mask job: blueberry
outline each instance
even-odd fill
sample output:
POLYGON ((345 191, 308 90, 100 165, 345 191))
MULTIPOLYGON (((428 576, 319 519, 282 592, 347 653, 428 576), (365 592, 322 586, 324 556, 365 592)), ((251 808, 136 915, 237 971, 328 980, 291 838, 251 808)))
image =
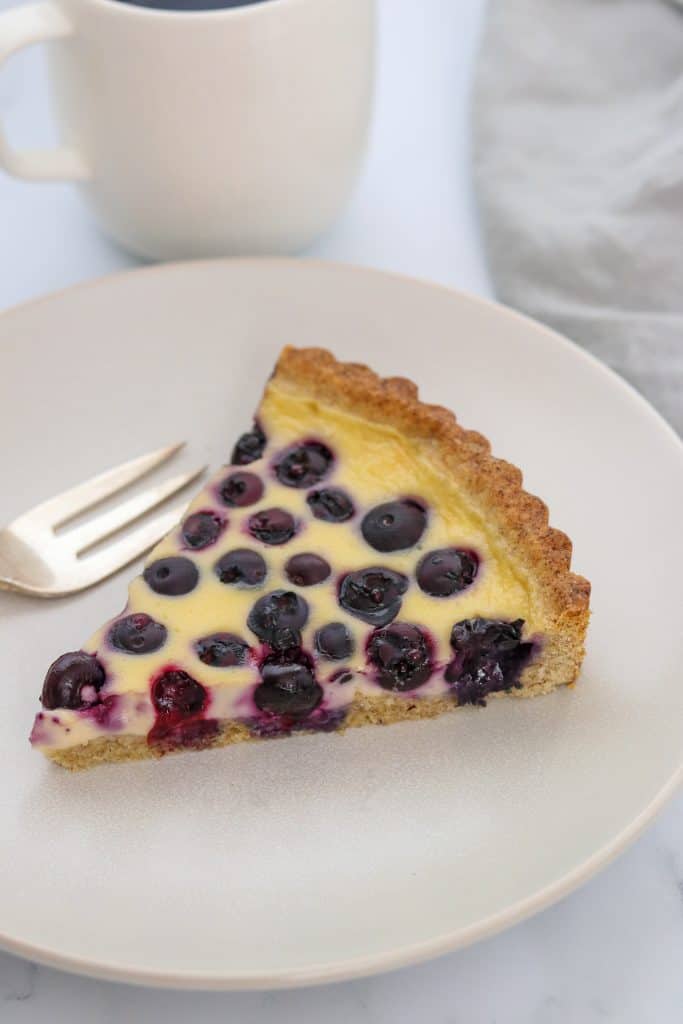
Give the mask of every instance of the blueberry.
POLYGON ((261 668, 262 682, 255 688, 254 699, 259 710, 299 720, 309 715, 322 701, 323 691, 315 679, 310 660, 299 648, 270 655, 265 659, 261 668))
POLYGON ((252 536, 268 545, 282 545, 292 538, 296 532, 296 524, 293 516, 286 510, 279 508, 270 508, 252 514, 248 521, 248 529, 252 536))
POLYGON ((432 672, 431 645, 427 637, 417 626, 407 623, 396 622, 385 628, 377 630, 371 635, 368 645, 368 656, 370 661, 377 669, 377 681, 384 689, 401 692, 413 690, 424 684, 429 678, 432 672))
POLYGON ((156 679, 152 687, 152 701, 157 711, 162 714, 172 714, 182 716, 187 716, 199 713, 203 710, 207 699, 206 689, 184 671, 177 669, 169 669, 156 679))
POLYGON ((317 584, 328 578, 331 573, 331 567, 325 559, 313 553, 303 553, 292 556, 285 565, 285 574, 290 582, 298 586, 309 586, 317 584))
POLYGON ((339 622, 332 622, 319 629, 315 635, 315 645, 318 652, 324 657, 331 660, 341 660, 349 657, 354 652, 354 644, 352 636, 346 626, 339 622))
POLYGON ((250 549, 235 549, 222 556, 214 565, 214 572, 223 584, 235 584, 250 587, 260 586, 266 578, 267 566, 262 556, 257 552, 250 549))
POLYGON ((417 581, 421 589, 429 595, 437 597, 447 597, 460 592, 472 584, 478 572, 479 560, 475 552, 454 548, 446 548, 430 552, 423 557, 418 564, 416 572, 417 581))
POLYGON ((276 476, 281 483, 289 487, 306 488, 317 484, 328 472, 333 461, 333 455, 330 449, 322 442, 314 441, 307 441, 289 447, 277 457, 275 464, 276 476))
POLYGON ((267 442, 265 435, 258 423, 255 423, 251 431, 243 434, 238 440, 232 453, 231 462, 234 465, 245 465, 260 459, 262 455, 267 442))
POLYGON ((459 704, 469 703, 484 706, 489 693, 509 689, 520 685, 518 679, 533 650, 533 643, 522 641, 521 637, 524 620, 506 621, 475 618, 460 621, 453 626, 451 634, 451 643, 455 656, 446 669, 445 678, 452 685, 459 704))
POLYGON ((407 498, 379 505, 369 511, 364 518, 361 525, 362 534, 369 545, 379 552, 391 552, 412 547, 419 541, 426 527, 427 517, 425 507, 413 499, 407 498))
POLYGON ((146 567, 143 573, 144 578, 152 590, 160 594, 172 596, 183 595, 193 590, 198 583, 199 575, 197 567, 189 558, 178 556, 172 556, 156 560, 146 567))
POLYGON ((99 702, 99 692, 105 681, 105 670, 96 657, 83 651, 64 653, 49 668, 42 689, 41 700, 43 707, 50 710, 58 708, 79 709, 92 706, 99 702))
POLYGON ((323 521, 337 523, 343 522, 351 518, 355 511, 352 501, 345 492, 340 489, 331 487, 311 491, 307 496, 307 502, 316 518, 323 521))
POLYGON ((247 661, 249 650, 249 645, 239 637, 231 633, 221 632, 204 637, 195 642, 195 650, 200 660, 207 665, 221 668, 242 665, 247 661))
POLYGON ((384 626, 393 620, 400 610, 402 596, 408 587, 408 580, 403 574, 381 567, 373 567, 349 573, 342 578, 339 593, 339 601, 342 608, 373 626, 384 626))
POLYGON ((230 474, 218 487, 218 492, 223 503, 230 507, 245 507, 254 504, 261 499, 264 489, 262 481, 256 474, 245 471, 240 471, 230 474))
POLYGON ((247 625, 259 639, 273 648, 279 650, 300 646, 300 631, 307 622, 309 612, 307 602, 299 595, 294 592, 279 589, 265 595, 255 603, 248 616, 247 625))
POLYGON ((134 654, 144 654, 156 651, 165 643, 167 636, 167 630, 163 625, 144 613, 137 613, 126 616, 114 623, 109 632, 108 638, 113 647, 134 654))
POLYGON ((226 525, 225 520, 216 513, 208 510, 204 510, 191 514, 182 525, 181 531, 184 542, 188 547, 196 550, 205 548, 216 541, 226 525))

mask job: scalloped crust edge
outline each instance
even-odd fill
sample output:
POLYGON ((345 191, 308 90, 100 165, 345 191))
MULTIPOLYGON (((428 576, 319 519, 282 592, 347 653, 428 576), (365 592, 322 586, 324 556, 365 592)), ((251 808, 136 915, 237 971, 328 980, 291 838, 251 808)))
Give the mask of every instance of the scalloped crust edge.
POLYGON ((566 534, 549 526, 549 511, 543 500, 524 491, 521 471, 516 466, 492 456, 490 443, 482 434, 462 428, 450 410, 421 402, 414 382, 400 377, 381 378, 364 364, 338 362, 327 349, 286 347, 281 353, 270 381, 292 392, 396 430, 418 444, 430 461, 452 476, 456 484, 481 517, 492 526, 509 555, 519 565, 530 582, 543 616, 543 646, 522 674, 520 682, 525 690, 541 693, 575 682, 585 653, 584 643, 590 614, 590 581, 571 572, 572 543, 566 534))
MULTIPOLYGON (((584 643, 589 617, 590 582, 570 571, 572 543, 564 533, 548 526, 548 508, 542 500, 523 491, 521 470, 492 456, 489 441, 479 433, 463 429, 449 409, 420 402, 416 385, 403 377, 381 378, 364 365, 338 362, 329 351, 318 348, 298 349, 288 346, 282 351, 271 379, 306 400, 315 400, 394 429, 418 442, 430 460, 452 475, 458 486, 485 519, 493 525, 510 555, 526 571, 544 611, 544 640, 541 648, 520 676, 521 689, 489 695, 493 697, 534 697, 575 681, 584 655, 584 643)), ((149 744, 144 736, 103 737, 72 748, 43 750, 48 758, 66 769, 79 770, 106 763, 156 758, 186 749, 166 750, 149 744)), ((434 717, 459 707, 451 697, 408 700, 388 694, 375 697, 357 694, 342 729, 434 717)), ((240 722, 226 721, 206 747, 220 747, 257 738, 240 722)))

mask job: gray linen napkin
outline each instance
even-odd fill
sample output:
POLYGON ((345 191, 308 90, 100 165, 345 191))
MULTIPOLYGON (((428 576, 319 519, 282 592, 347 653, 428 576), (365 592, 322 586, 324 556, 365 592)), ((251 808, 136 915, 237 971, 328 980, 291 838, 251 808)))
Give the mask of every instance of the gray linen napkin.
POLYGON ((553 326, 607 362, 646 395, 681 433, 683 429, 683 11, 666 0, 490 0, 474 87, 473 136, 474 173, 488 257, 496 291, 501 300, 553 326))

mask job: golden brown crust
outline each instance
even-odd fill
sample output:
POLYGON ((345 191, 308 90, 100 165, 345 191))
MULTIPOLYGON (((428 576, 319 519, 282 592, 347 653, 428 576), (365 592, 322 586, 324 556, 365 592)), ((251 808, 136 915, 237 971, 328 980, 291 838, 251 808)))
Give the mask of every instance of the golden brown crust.
MULTIPOLYGON (((575 680, 584 654, 584 640, 589 618, 590 582, 570 571, 572 543, 564 533, 548 525, 548 508, 542 500, 523 491, 521 470, 507 462, 493 457, 488 440, 479 433, 463 429, 449 409, 420 402, 416 385, 405 378, 382 378, 362 364, 338 362, 329 351, 318 348, 296 349, 288 345, 281 354, 273 377, 278 383, 340 409, 390 427, 421 443, 432 461, 440 463, 486 519, 492 523, 513 558, 527 571, 545 612, 553 659, 562 678, 554 679, 554 686, 575 680)), ((546 683, 555 672, 541 676, 537 664, 526 671, 524 683, 546 683)))
MULTIPOLYGON (((388 694, 374 695, 360 693, 355 696, 346 719, 338 731, 369 725, 388 725, 408 720, 429 719, 460 708, 451 696, 421 698, 388 694)), ((46 750, 45 755, 62 767, 71 770, 83 770, 106 763, 117 763, 135 760, 157 759, 171 753, 188 752, 186 747, 165 748, 149 744, 145 736, 123 735, 116 737, 101 737, 80 745, 63 749, 46 750)), ((242 722, 232 720, 221 723, 217 734, 202 745, 201 749, 217 748, 262 738, 250 732, 242 722)), ((513 690, 490 695, 497 698, 508 696, 532 696, 534 692, 513 690)), ((302 730, 301 733, 311 734, 315 730, 302 730)))
MULTIPOLYGON (((451 475, 461 491, 494 527, 509 553, 527 573, 543 610, 544 636, 539 650, 521 675, 521 688, 510 691, 509 696, 534 696, 575 681, 581 664, 589 615, 590 583, 570 570, 572 544, 565 534, 549 527, 547 505, 522 489, 522 474, 515 466, 492 457, 489 443, 481 434, 463 429, 449 410, 420 402, 415 384, 402 378, 382 379, 363 365, 337 362, 327 350, 287 348, 282 352, 273 378, 295 393, 395 429, 423 446, 431 461, 451 475)), ((458 707, 452 696, 423 698, 407 695, 372 695, 356 693, 342 729, 433 717, 458 707)), ((77 770, 103 763, 156 758, 175 751, 148 745, 146 737, 127 735, 101 738, 79 746, 45 751, 48 757, 67 769, 77 770)), ((218 747, 256 738, 240 721, 225 721, 205 746, 218 747)), ((509 694, 495 693, 491 697, 503 697, 509 694)))

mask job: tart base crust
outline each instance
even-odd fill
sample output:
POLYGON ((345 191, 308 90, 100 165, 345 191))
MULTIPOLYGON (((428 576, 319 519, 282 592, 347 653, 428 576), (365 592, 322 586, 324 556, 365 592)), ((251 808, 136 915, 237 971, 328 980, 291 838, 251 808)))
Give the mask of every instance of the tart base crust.
MULTIPOLYGON (((125 735, 99 738, 84 744, 64 749, 44 750, 46 756, 60 766, 73 771, 88 769, 103 764, 161 758, 169 754, 223 747, 242 742, 257 740, 266 742, 273 738, 287 738, 290 734, 265 738, 251 732, 242 722, 234 720, 221 723, 217 734, 208 741, 197 747, 166 747, 149 744, 145 736, 125 735)), ((458 705, 452 697, 410 698, 390 695, 372 696, 361 694, 355 698, 343 723, 335 732, 342 733, 348 729, 371 725, 389 725, 408 720, 430 719, 465 706, 458 705)), ((509 697, 529 697, 539 695, 555 688, 552 684, 538 685, 490 694, 490 698, 509 697)), ((317 730, 297 730, 296 735, 314 735, 317 730)))
POLYGON ((576 681, 585 652, 584 642, 589 620, 591 585, 587 579, 571 572, 572 542, 566 534, 550 526, 548 507, 541 499, 523 490, 522 473, 516 466, 492 456, 489 441, 479 433, 462 428, 451 410, 421 402, 415 383, 402 377, 382 378, 365 365, 339 362, 324 348, 297 349, 287 345, 281 353, 272 379, 305 402, 311 399, 392 428, 413 441, 445 475, 451 476, 464 496, 481 517, 493 525, 510 558, 522 568, 533 585, 543 616, 543 645, 539 658, 534 658, 520 676, 523 688, 539 694, 576 681))
MULTIPOLYGON (((522 568, 533 585, 542 614, 543 644, 520 675, 519 688, 489 696, 536 696, 575 682, 584 656, 584 641, 589 619, 590 582, 570 571, 572 544, 566 535, 548 525, 548 509, 542 500, 523 491, 521 470, 491 455, 489 442, 481 434, 463 429, 449 410, 420 402, 416 385, 403 378, 381 378, 364 365, 338 362, 327 350, 286 348, 281 353, 272 379, 303 401, 314 400, 387 426, 411 438, 440 470, 454 479, 462 493, 483 518, 491 522, 511 558, 522 568)), ((357 694, 340 729, 434 717, 459 707, 451 696, 411 699, 405 696, 357 694)), ((151 746, 145 736, 124 735, 99 738, 71 748, 42 750, 48 757, 63 767, 74 770, 88 768, 99 764, 156 758, 189 749, 151 746)), ((261 737, 255 735, 240 721, 223 721, 217 733, 201 747, 220 747, 261 737)))

